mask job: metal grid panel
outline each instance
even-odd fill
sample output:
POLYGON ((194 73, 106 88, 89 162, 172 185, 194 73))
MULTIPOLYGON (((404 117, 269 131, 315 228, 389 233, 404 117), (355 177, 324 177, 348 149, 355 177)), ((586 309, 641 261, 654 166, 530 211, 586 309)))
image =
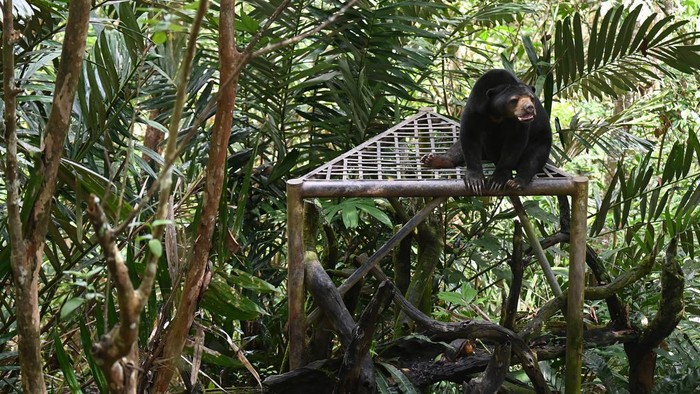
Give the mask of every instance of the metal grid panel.
MULTIPOLYGON (((353 181, 374 180, 411 181, 421 180, 456 179, 463 177, 465 168, 439 169, 427 168, 422 165, 420 160, 425 155, 431 153, 445 153, 459 138, 459 124, 455 121, 438 114, 429 109, 422 109, 415 115, 320 167, 305 175, 302 179, 306 181, 320 180, 331 181, 353 181)), ((553 166, 547 165, 543 172, 537 175, 537 178, 565 177, 570 176, 553 166)), ((484 173, 488 176, 493 172, 494 164, 484 161, 484 173)))

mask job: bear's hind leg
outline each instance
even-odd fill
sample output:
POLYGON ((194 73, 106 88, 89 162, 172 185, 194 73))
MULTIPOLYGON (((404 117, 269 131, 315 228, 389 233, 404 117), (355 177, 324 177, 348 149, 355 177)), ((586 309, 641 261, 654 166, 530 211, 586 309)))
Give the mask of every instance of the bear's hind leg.
POLYGON ((464 164, 464 156, 462 152, 462 148, 460 143, 456 141, 445 154, 437 154, 431 153, 422 157, 421 161, 424 166, 432 168, 453 168, 464 164))

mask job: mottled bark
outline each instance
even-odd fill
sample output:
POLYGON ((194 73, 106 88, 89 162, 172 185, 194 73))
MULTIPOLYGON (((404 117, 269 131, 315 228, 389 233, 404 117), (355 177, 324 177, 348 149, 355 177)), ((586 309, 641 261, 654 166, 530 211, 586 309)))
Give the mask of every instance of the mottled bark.
POLYGON ((141 311, 148 298, 141 289, 135 290, 131 281, 126 264, 114 239, 105 214, 101 207, 99 199, 94 195, 90 195, 87 201, 88 205, 87 213, 93 227, 106 259, 107 266, 117 292, 117 299, 119 307, 119 323, 95 343, 90 351, 105 375, 111 393, 136 393, 138 373, 138 331, 141 311))
POLYGON ((80 77, 89 23, 90 0, 70 1, 59 66, 57 71, 53 100, 42 142, 42 154, 35 171, 42 176, 25 228, 21 224, 19 211, 16 126, 15 122, 16 94, 14 83, 13 30, 13 8, 11 0, 5 2, 3 29, 3 60, 4 88, 6 104, 6 129, 8 145, 7 165, 8 191, 8 209, 10 238, 12 247, 11 264, 16 293, 17 317, 17 330, 19 338, 19 354, 22 382, 22 390, 26 393, 45 393, 46 389, 42 371, 38 284, 38 277, 43 259, 43 251, 51 215, 51 205, 56 187, 58 170, 63 153, 63 147, 69 127, 74 97, 80 77))

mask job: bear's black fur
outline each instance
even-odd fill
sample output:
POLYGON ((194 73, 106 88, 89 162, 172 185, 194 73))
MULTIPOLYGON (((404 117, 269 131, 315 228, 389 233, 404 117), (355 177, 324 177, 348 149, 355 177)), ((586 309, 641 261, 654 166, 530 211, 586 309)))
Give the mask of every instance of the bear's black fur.
POLYGON ((525 84, 507 70, 490 70, 476 81, 461 116, 460 142, 456 144, 444 155, 427 155, 422 160, 425 166, 439 168, 452 167, 465 163, 467 170, 464 181, 467 188, 479 195, 485 187, 497 190, 508 188, 519 190, 528 185, 535 174, 542 170, 549 156, 552 142, 552 136, 548 116, 541 103, 534 94, 534 88, 525 84), (483 175, 482 158, 495 163, 495 170, 491 178, 486 182, 483 175), (511 180, 513 170, 517 171, 515 178, 511 180))

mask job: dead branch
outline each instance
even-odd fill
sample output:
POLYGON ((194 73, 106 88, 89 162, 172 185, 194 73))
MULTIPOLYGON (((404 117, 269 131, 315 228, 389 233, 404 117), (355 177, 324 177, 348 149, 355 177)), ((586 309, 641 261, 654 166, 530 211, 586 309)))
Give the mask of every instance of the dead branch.
POLYGON ((339 379, 333 393, 346 393, 350 394, 359 393, 372 393, 376 391, 375 383, 374 379, 367 381, 361 379, 361 367, 365 359, 369 357, 369 351, 379 318, 381 311, 389 301, 392 295, 392 287, 386 282, 382 282, 377 288, 375 295, 365 309, 359 320, 359 321, 353 332, 353 337, 345 353, 339 373, 338 372, 339 379))
MULTIPOLYGON (((306 286, 308 290, 312 295, 316 303, 330 323, 338 337, 343 348, 347 350, 350 346, 353 338, 353 331, 356 325, 350 313, 345 306, 340 293, 321 265, 315 252, 311 251, 306 251, 304 262, 305 273, 304 277, 306 286)), ((359 381, 366 382, 374 382, 374 367, 371 357, 366 352, 360 361, 361 369, 359 381)))
POLYGON ((495 393, 502 385, 510 366, 511 354, 511 346, 509 342, 496 345, 492 356, 486 368, 482 377, 475 379, 464 385, 463 392, 468 393, 480 394, 485 393, 495 393))
MULTIPOLYGON (((399 366, 414 385, 422 387, 441 381, 462 382, 475 374, 483 372, 491 359, 491 354, 482 348, 475 348, 472 354, 453 360, 440 357, 441 348, 434 342, 430 342, 423 338, 415 337, 403 338, 394 342, 389 346, 378 346, 380 356, 386 359, 395 359, 400 360, 399 366), (410 341, 410 345, 403 345, 404 341, 410 341), (423 349, 423 352, 417 352, 413 349, 423 349)), ((584 332, 584 348, 588 349, 605 347, 620 343, 627 343, 635 341, 639 338, 639 334, 633 330, 616 331, 608 328, 589 330, 584 332)), ((562 358, 566 354, 565 338, 550 335, 537 339, 531 347, 540 361, 562 358)), ((511 360, 510 365, 518 365, 517 360, 511 360)))
MULTIPOLYGON (((394 290, 394 300, 410 318, 420 325, 427 333, 437 340, 448 340, 463 338, 472 339, 476 338, 489 340, 501 343, 509 341, 521 364, 538 392, 549 394, 550 390, 538 366, 536 355, 532 352, 524 341, 512 331, 493 323, 474 320, 470 320, 459 322, 447 323, 434 320, 425 315, 401 295, 392 283, 394 290)), ((373 266, 371 272, 378 280, 388 281, 388 277, 383 273, 379 267, 373 266)), ((361 256, 357 259, 366 259, 366 256, 361 256)))

